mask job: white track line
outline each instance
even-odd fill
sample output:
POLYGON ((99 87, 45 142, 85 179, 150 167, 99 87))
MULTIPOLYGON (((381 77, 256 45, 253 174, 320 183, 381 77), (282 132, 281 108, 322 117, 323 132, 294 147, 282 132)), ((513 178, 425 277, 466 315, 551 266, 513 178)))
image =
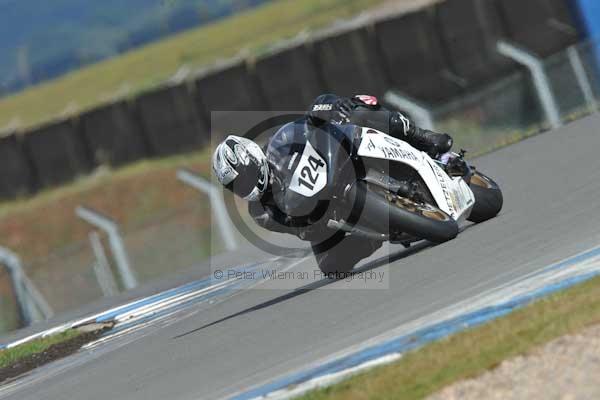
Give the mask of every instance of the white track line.
MULTIPOLYGON (((152 304, 114 318, 118 321, 116 327, 122 324, 135 322, 137 320, 145 318, 155 313, 162 312, 169 308, 175 307, 193 299, 194 298, 206 295, 238 282, 242 278, 239 278, 208 287, 197 291, 173 298, 169 298, 157 303, 152 304)), ((82 350, 89 350, 109 341, 120 338, 126 335, 148 327, 165 319, 183 310, 175 310, 156 319, 138 324, 118 332, 103 337, 82 347, 82 350)), ((287 271, 295 267, 309 258, 305 257, 291 263, 281 271, 287 271)), ((250 287, 246 288, 247 290, 257 286, 267 281, 261 278, 250 287)))
POLYGON ((366 362, 358 366, 335 373, 324 375, 293 387, 293 389, 276 391, 264 396, 257 398, 258 399, 280 400, 287 399, 302 395, 308 391, 325 387, 330 386, 359 373, 375 367, 388 364, 398 360, 403 356, 399 353, 392 353, 374 360, 366 362))
MULTIPOLYGON (((594 257, 577 264, 553 271, 551 267, 560 263, 555 263, 498 286, 482 293, 410 322, 356 345, 321 359, 307 367, 301 367, 283 376, 287 376, 312 369, 340 358, 348 356, 393 339, 407 335, 442 322, 492 306, 498 305, 537 291, 554 284, 573 278, 591 273, 600 273, 600 257, 594 257), (547 273, 542 272, 549 269, 547 273)), ((313 389, 326 386, 340 381, 376 365, 383 365, 394 361, 402 355, 398 353, 392 353, 351 368, 332 374, 321 376, 291 387, 273 392, 266 396, 259 397, 259 399, 287 399, 295 397, 313 389)), ((562 263, 577 256, 573 256, 563 259, 562 263)), ((234 394, 238 395, 246 391, 234 394)))

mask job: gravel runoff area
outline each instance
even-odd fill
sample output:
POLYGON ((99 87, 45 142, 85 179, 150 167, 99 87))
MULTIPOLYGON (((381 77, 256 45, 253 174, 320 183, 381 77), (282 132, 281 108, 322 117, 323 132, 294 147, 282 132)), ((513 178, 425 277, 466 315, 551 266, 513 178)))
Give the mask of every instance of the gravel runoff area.
POLYGON ((564 336, 534 350, 529 354, 504 361, 498 367, 475 378, 458 382, 429 397, 429 400, 472 399, 559 399, 563 400, 588 399, 600 399, 600 325, 596 325, 577 334, 564 336))

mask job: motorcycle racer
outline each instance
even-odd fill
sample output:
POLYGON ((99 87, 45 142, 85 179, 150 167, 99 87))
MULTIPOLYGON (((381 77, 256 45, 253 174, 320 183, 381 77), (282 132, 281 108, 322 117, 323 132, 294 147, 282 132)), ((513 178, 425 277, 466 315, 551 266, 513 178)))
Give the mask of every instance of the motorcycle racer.
POLYGON ((213 156, 213 169, 220 183, 240 197, 248 201, 249 212, 257 224, 271 231, 292 234, 310 242, 320 268, 323 272, 343 272, 360 260, 370 255, 382 245, 380 241, 347 235, 342 231, 334 232, 324 224, 322 200, 331 197, 330 190, 325 190, 317 196, 312 196, 316 186, 322 188, 326 183, 323 179, 324 160, 319 156, 319 151, 314 149, 307 136, 312 135, 312 143, 318 143, 318 135, 337 135, 341 137, 352 137, 357 126, 370 127, 404 140, 433 157, 437 157, 449 150, 452 145, 452 138, 446 134, 439 134, 418 128, 410 119, 400 113, 387 110, 381 106, 375 97, 359 95, 349 99, 326 93, 316 98, 305 117, 282 127, 271 137, 264 152, 255 142, 245 138, 231 135, 218 145, 213 156), (296 177, 293 182, 300 182, 299 186, 291 182, 298 169, 298 162, 309 151, 306 180, 296 177), (300 143, 303 150, 295 150, 300 143))

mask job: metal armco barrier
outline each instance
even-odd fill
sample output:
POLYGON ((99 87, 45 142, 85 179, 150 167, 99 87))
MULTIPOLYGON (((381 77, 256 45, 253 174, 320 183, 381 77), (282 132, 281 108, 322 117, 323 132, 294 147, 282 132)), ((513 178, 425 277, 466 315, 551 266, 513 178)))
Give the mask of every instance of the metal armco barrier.
POLYGON ((76 208, 77 216, 99 229, 105 232, 108 236, 109 242, 113 256, 124 286, 127 290, 134 288, 139 284, 130 263, 122 237, 117 224, 107 217, 91 209, 80 206, 76 208))
POLYGON ((575 46, 572 46, 567 49, 567 53, 573 70, 579 85, 581 89, 588 106, 589 112, 594 112, 597 110, 597 106, 591 83, 588 76, 586 72, 578 50, 575 46))
POLYGON ((500 40, 497 45, 497 49, 503 55, 512 59, 528 68, 530 72, 536 88, 537 93, 547 119, 552 128, 559 128, 562 124, 559 109, 546 74, 544 70, 542 61, 529 52, 514 45, 500 40))
POLYGON ((212 209, 216 219, 216 222, 219 228, 222 239, 227 250, 232 251, 237 249, 237 241, 234 230, 223 200, 221 190, 205 179, 190 171, 183 169, 177 170, 177 177, 180 181, 209 196, 212 209))
POLYGON ((42 295, 28 278, 23 270, 21 261, 17 254, 6 248, 0 246, 0 264, 4 265, 8 270, 10 275, 14 292, 19 310, 22 324, 26 326, 38 321, 49 318, 53 315, 53 310, 42 295))
POLYGON ((90 243, 96 260, 93 268, 99 285, 102 291, 104 296, 109 297, 117 294, 118 292, 117 286, 102 244, 98 232, 94 231, 89 234, 90 243))

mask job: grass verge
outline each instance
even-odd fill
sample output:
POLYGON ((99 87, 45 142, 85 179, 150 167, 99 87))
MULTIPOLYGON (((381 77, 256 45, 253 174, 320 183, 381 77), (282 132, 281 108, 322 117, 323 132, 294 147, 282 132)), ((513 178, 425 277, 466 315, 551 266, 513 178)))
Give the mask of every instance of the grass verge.
POLYGON ((78 350, 85 344, 95 340, 111 326, 97 326, 78 329, 70 329, 60 333, 44 338, 36 339, 9 349, 0 350, 0 383, 12 379, 43 365, 74 353, 78 350))
MULTIPOLYGON (((199 152, 152 160, 144 160, 116 170, 102 169, 91 176, 83 177, 77 181, 59 188, 49 189, 33 197, 0 202, 0 235, 3 239, 3 244, 15 251, 27 262, 46 256, 56 250, 75 242, 86 240, 89 227, 75 215, 74 210, 79 205, 89 206, 112 217, 125 229, 130 229, 159 220, 173 212, 189 205, 200 203, 201 197, 197 192, 176 180, 176 172, 178 168, 185 167, 193 169, 205 175, 209 174, 210 149, 199 152)), ((196 223, 210 225, 209 219, 196 223)))
POLYGON ((70 329, 64 332, 44 338, 34 340, 30 342, 8 349, 0 350, 0 368, 4 368, 13 365, 18 362, 27 357, 44 352, 46 350, 53 345, 73 339, 80 335, 79 331, 72 329, 70 329))
POLYGON ((342 399, 347 400, 372 399, 416 399, 425 397, 456 381, 474 377, 500 364, 503 360, 529 352, 536 347, 563 335, 573 333, 600 322, 600 276, 564 291, 540 300, 510 314, 487 324, 455 335, 404 355, 399 361, 356 376, 330 387, 308 393, 300 398, 304 400, 342 399))
POLYGON ((247 54, 258 54, 276 41, 290 38, 302 31, 322 28, 339 19, 346 19, 383 1, 379 0, 275 0, 264 5, 226 19, 195 29, 190 30, 126 53, 122 55, 78 70, 59 78, 30 88, 16 94, 0 99, 0 129, 16 119, 22 128, 42 123, 63 113, 67 108, 75 112, 88 109, 100 103, 112 101, 116 98, 135 94, 157 85, 170 77, 183 65, 195 68, 234 56, 242 51, 247 54))

